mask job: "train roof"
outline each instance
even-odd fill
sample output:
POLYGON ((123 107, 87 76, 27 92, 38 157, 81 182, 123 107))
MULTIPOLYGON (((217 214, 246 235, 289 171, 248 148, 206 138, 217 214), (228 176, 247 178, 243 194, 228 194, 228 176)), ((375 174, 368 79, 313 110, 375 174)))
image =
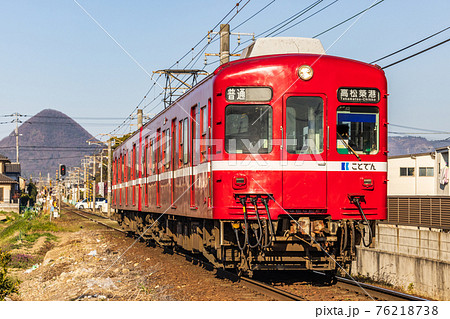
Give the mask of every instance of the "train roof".
POLYGON ((241 59, 252 57, 269 55, 288 54, 298 53, 309 54, 315 54, 324 55, 326 53, 319 39, 296 37, 276 37, 274 38, 261 38, 257 39, 250 45, 243 50, 241 55, 241 59))

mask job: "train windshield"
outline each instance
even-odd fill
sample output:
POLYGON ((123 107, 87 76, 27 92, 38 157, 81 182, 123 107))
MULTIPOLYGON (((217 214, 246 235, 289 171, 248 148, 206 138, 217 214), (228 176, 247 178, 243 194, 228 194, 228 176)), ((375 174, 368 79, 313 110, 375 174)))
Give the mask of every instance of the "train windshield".
POLYGON ((288 97, 286 104, 286 140, 287 152, 291 154, 318 154, 323 152, 323 120, 324 106, 322 98, 318 97, 288 97))
POLYGON ((268 105, 228 105, 225 111, 226 115, 225 126, 225 149, 228 153, 237 154, 241 153, 246 154, 266 154, 271 152, 272 148, 272 107, 268 105))
POLYGON ((378 154, 379 138, 378 129, 379 115, 379 111, 377 107, 373 106, 340 106, 337 110, 337 150, 339 154, 350 154, 354 153, 359 154, 378 154))

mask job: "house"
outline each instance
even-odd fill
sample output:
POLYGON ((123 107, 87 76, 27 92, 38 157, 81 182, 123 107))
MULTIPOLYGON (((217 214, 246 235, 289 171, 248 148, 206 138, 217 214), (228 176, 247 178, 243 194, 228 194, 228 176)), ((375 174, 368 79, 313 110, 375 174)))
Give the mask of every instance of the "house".
POLYGON ((20 194, 19 187, 20 167, 20 163, 13 163, 5 156, 0 154, 0 210, 14 211, 19 212, 19 200, 20 194))
POLYGON ((431 152, 427 153, 422 153, 388 157, 388 195, 437 195, 438 175, 439 168, 437 166, 436 157, 436 152, 431 152))
POLYGON ((449 158, 450 146, 438 148, 433 152, 388 157, 388 195, 417 195, 440 196, 450 196, 450 190, 449 181, 450 177, 449 166, 449 158))

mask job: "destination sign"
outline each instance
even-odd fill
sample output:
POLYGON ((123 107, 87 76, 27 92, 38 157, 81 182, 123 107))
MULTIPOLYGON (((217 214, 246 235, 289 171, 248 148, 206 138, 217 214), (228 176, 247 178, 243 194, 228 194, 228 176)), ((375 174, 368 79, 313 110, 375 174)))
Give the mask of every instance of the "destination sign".
POLYGON ((380 91, 375 88, 357 88, 345 87, 343 88, 339 88, 337 92, 337 97, 339 102, 350 103, 378 103, 380 100, 380 91))
POLYGON ((271 88, 267 87, 228 87, 226 90, 226 100, 232 102, 266 102, 272 100, 272 92, 271 88))

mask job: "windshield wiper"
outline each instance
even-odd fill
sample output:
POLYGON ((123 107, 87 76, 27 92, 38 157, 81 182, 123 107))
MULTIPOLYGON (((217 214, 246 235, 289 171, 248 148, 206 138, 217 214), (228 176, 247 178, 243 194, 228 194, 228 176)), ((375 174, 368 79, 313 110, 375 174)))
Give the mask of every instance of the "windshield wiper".
POLYGON ((348 150, 349 150, 356 156, 359 161, 361 161, 361 158, 360 157, 353 149, 343 138, 337 131, 337 134, 348 150))

